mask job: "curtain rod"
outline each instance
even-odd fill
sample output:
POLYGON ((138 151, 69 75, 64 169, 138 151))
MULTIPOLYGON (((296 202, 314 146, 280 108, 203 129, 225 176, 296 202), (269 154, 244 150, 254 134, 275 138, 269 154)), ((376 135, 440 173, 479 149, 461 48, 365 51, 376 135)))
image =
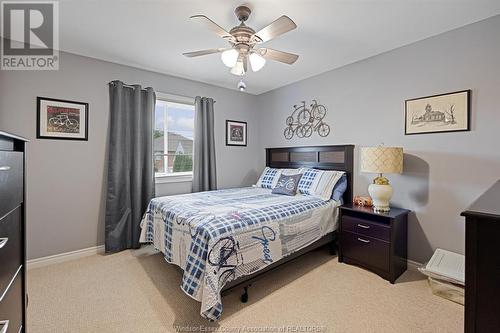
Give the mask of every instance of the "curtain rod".
MULTIPOLYGON (((132 88, 136 86, 134 85, 127 84, 123 82, 122 81, 123 86, 132 88)), ((109 84, 115 84, 117 82, 121 82, 120 80, 112 80, 114 81, 110 81, 109 84)), ((216 100, 213 100, 214 104, 216 103, 216 100)), ((142 90, 144 90, 147 88, 142 88, 142 90)), ((185 97, 186 96, 182 96, 178 95, 181 97, 185 97)), ((157 92, 155 91, 155 93, 159 93, 157 92)))
MULTIPOLYGON (((139 84, 135 85, 129 84, 127 84, 123 82, 122 83, 124 87, 134 88, 139 85, 140 86, 139 84)), ((110 81, 109 84, 116 84, 118 82, 122 82, 118 80, 112 80, 114 81, 110 81)), ((141 88, 141 90, 147 90, 145 89, 150 88, 152 87, 147 87, 145 88, 141 88)))

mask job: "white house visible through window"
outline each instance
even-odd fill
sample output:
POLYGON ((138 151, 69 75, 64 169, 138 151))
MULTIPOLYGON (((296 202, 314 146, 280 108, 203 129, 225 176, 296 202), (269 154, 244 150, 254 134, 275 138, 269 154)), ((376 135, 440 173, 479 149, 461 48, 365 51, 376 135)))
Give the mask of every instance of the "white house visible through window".
POLYGON ((172 101, 160 95, 157 98, 155 108, 154 141, 153 146, 154 150, 155 172, 156 177, 172 175, 187 175, 192 173, 193 161, 194 116, 194 105, 191 103, 185 103, 177 101, 172 101))

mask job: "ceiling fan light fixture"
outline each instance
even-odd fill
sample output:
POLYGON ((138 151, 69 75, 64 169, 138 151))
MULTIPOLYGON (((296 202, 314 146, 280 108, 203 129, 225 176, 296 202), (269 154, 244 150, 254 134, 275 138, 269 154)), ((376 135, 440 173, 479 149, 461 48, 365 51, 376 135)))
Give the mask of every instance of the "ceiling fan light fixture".
POLYGON ((266 59, 254 52, 255 53, 251 53, 249 57, 250 64, 253 71, 256 72, 263 68, 266 62, 266 59))
POLYGON ((243 61, 237 61, 235 65, 231 70, 230 72, 235 75, 241 76, 245 75, 245 71, 243 61))
POLYGON ((239 52, 237 50, 233 49, 230 49, 223 52, 222 51, 221 58, 224 65, 231 68, 235 66, 237 62, 239 56, 239 52))

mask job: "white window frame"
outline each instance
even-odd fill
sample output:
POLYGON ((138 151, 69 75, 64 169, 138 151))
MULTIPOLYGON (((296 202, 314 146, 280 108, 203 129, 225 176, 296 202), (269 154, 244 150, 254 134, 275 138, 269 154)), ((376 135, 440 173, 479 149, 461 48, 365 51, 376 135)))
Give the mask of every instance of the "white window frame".
MULTIPOLYGON (((171 183, 186 182, 191 182, 193 178, 193 171, 189 172, 165 173, 155 173, 155 184, 171 183)), ((194 105, 195 99, 194 97, 190 97, 160 92, 156 92, 156 99, 167 102, 185 104, 194 105)), ((165 119, 165 123, 167 126, 165 126, 164 131, 167 131, 168 128, 168 123, 165 119)), ((167 141, 168 136, 165 132, 164 136, 167 141)), ((165 142, 165 147, 168 147, 168 142, 165 142)), ((167 117, 167 112, 165 112, 165 118, 167 117)))

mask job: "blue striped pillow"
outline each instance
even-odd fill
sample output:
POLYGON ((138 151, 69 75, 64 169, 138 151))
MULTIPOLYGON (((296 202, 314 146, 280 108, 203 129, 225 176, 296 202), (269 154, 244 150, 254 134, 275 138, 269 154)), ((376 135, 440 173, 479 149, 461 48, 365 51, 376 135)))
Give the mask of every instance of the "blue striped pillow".
POLYGON ((316 178, 321 176, 322 171, 315 169, 305 169, 301 178, 298 184, 298 189, 300 193, 309 195, 313 195, 314 193, 314 189, 313 185, 316 179, 316 178))

